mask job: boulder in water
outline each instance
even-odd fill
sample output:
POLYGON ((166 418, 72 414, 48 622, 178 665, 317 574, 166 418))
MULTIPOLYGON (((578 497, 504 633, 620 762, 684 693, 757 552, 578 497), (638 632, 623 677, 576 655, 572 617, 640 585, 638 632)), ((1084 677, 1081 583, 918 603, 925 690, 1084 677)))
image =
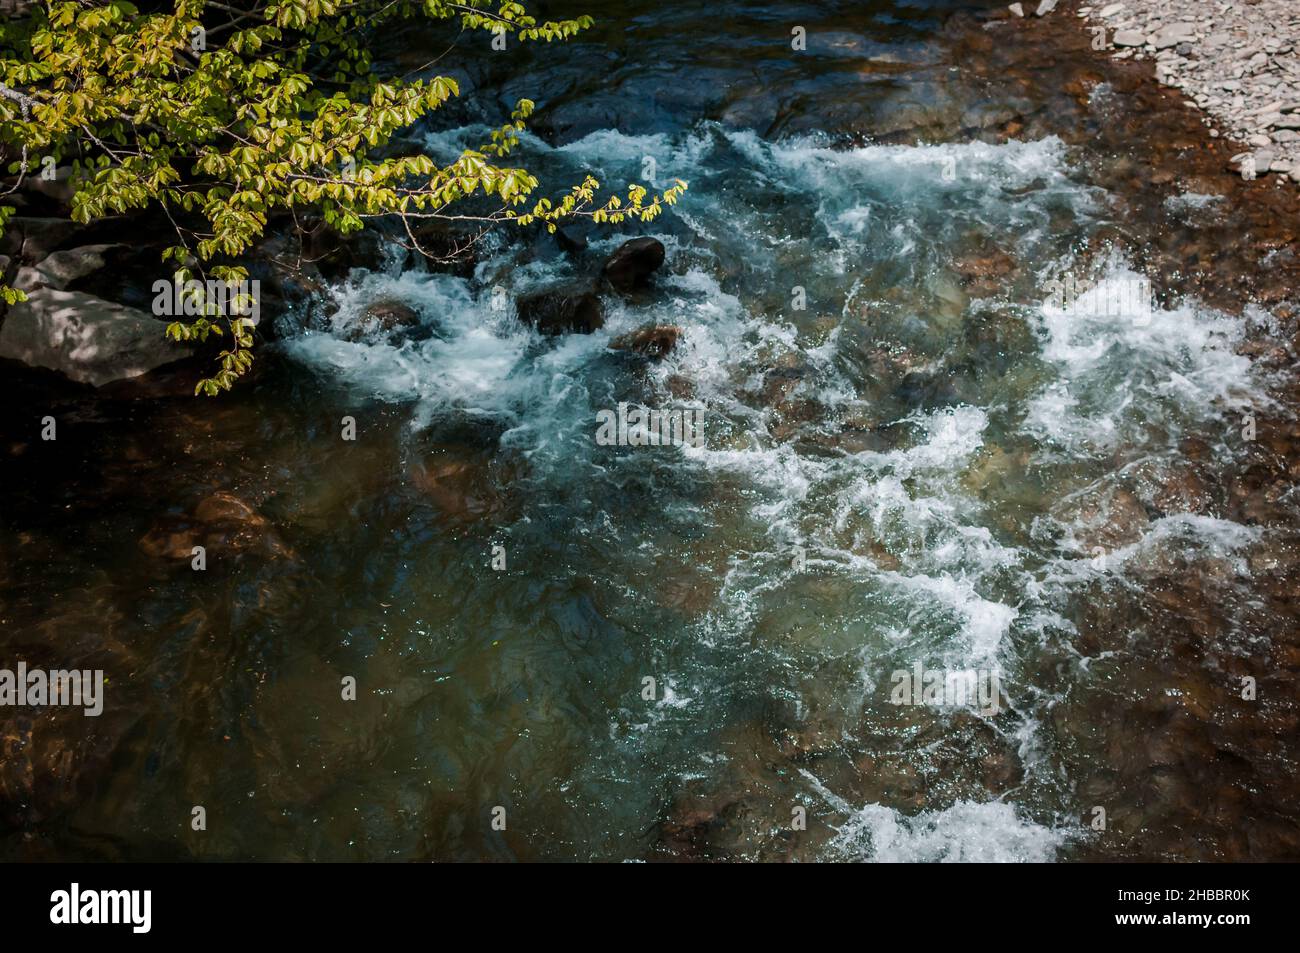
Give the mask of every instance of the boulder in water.
POLYGON ((190 516, 167 515, 159 518, 147 534, 139 540, 140 547, 149 557, 188 561, 193 558, 193 547, 203 545, 211 557, 215 555, 258 554, 269 557, 293 557, 293 553, 280 538, 269 521, 244 499, 226 491, 216 491, 199 502, 190 516))
POLYGON ((360 320, 349 329, 348 340, 358 340, 368 334, 378 333, 389 337, 419 326, 420 320, 418 313, 408 305, 395 299, 382 299, 371 303, 365 310, 360 320))
POLYGON ((521 321, 535 327, 543 334, 556 335, 571 332, 590 333, 604 325, 603 307, 597 295, 590 291, 569 291, 553 289, 536 293, 520 299, 517 304, 517 312, 521 321))
POLYGON ((647 284, 650 275, 662 265, 665 259, 665 246, 655 238, 640 237, 629 240, 617 249, 604 266, 603 274, 614 289, 624 294, 647 284))
POLYGON ((663 359, 675 346, 681 333, 681 328, 669 325, 655 325, 643 327, 618 337, 610 345, 611 349, 632 351, 655 360, 663 359))
POLYGON ((374 320, 380 328, 390 331, 403 327, 408 327, 418 323, 419 317, 415 310, 401 302, 390 300, 385 300, 374 303, 367 308, 366 313, 367 320, 374 320))
POLYGON ((576 254, 586 251, 588 247, 587 229, 583 224, 577 223, 558 226, 554 235, 555 241, 560 249, 569 254, 576 254))

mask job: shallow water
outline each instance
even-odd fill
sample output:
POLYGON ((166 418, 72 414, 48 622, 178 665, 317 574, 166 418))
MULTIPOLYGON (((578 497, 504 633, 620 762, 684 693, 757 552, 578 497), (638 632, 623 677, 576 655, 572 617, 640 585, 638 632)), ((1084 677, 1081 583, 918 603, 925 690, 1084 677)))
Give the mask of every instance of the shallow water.
MULTIPOLYGON (((560 186, 590 170, 603 182, 690 180, 680 207, 648 228, 668 249, 653 287, 625 298, 606 291, 607 325, 593 334, 543 338, 493 303, 558 283, 591 281, 627 232, 593 233, 588 251, 570 256, 547 237, 496 235, 479 248, 471 272, 430 272, 395 249, 385 267, 354 272, 331 292, 338 310, 282 315, 265 372, 230 399, 97 399, 11 382, 23 402, 61 421, 54 445, 9 426, 0 604, 11 656, 107 670, 109 705, 95 722, 56 709, 5 717, 0 849, 6 857, 341 859, 726 859, 1017 860, 1295 856, 1294 616, 1289 605, 1294 496, 1241 483, 1261 452, 1243 437, 1243 415, 1288 422, 1286 374, 1249 344, 1280 329, 1265 310, 1178 293, 1132 249, 1171 231, 1190 241, 1237 213, 1228 203, 1157 195, 1121 182, 1115 156, 1080 132, 1106 111, 1104 84, 1085 110, 1049 80, 990 89, 960 53, 982 30, 969 5, 876 2, 823 9, 612 5, 596 35, 546 67, 527 57, 504 66, 460 47, 441 65, 476 88, 478 105, 420 139, 439 158, 484 139, 487 105, 536 91, 544 115, 520 156, 560 186), (704 411, 703 446, 597 446, 597 412, 623 404, 704 411), (916 666, 998 678, 998 708, 891 704, 892 673, 916 666), (681 327, 680 343, 661 363, 609 349, 617 336, 651 322, 681 327), (420 332, 398 337, 360 329, 365 306, 388 298, 416 308, 420 332), (209 546, 209 569, 193 573, 187 557, 193 542, 209 546), (806 55, 788 50, 791 23, 810 31, 806 55), (189 830, 192 806, 207 807, 208 830, 189 830), (1259 700, 1240 699, 1245 675, 1261 681, 1259 700), (343 677, 357 679, 358 700, 340 700, 343 677), (356 419, 357 440, 341 439, 342 417, 356 419)), ((442 51, 406 36, 398 61, 413 68, 442 51)))

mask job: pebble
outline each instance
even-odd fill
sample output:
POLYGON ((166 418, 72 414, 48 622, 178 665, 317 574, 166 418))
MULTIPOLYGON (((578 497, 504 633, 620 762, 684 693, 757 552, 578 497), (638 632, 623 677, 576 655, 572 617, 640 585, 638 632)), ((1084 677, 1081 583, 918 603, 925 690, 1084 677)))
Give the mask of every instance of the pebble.
POLYGON ((1149 43, 1158 50, 1168 49, 1186 41, 1194 35, 1194 27, 1190 24, 1178 23, 1163 28, 1149 38, 1149 43))

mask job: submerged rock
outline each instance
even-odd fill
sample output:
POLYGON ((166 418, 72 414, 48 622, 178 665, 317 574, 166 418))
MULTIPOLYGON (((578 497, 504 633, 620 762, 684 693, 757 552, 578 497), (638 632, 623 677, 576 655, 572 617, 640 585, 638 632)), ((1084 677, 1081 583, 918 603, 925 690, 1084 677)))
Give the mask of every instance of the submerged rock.
POLYGON ((139 542, 140 547, 149 557, 188 561, 194 557, 193 547, 201 545, 208 551, 208 558, 225 553, 259 552, 272 557, 293 556, 292 552, 282 541, 268 520, 246 501, 226 491, 217 491, 202 499, 188 517, 174 515, 161 517, 139 542))
POLYGON ((1073 526, 1075 540, 1086 550, 1102 549, 1112 551, 1134 543, 1141 539, 1150 523, 1146 509, 1135 494, 1125 488, 1113 488, 1108 491, 1097 490, 1064 502, 1053 512, 1053 516, 1065 524, 1073 526))
POLYGON ((675 346, 681 333, 681 328, 669 325, 656 325, 644 327, 620 336, 611 342, 610 347, 616 350, 630 350, 656 360, 661 359, 669 353, 675 346))
POLYGON ((456 444, 439 444, 430 448, 429 455, 408 468, 409 483, 419 494, 434 504, 444 520, 465 525, 482 520, 494 521, 510 510, 511 501, 501 489, 500 479, 511 479, 512 472, 501 474, 496 473, 486 455, 456 444))
POLYGON ((1006 285, 1008 276, 1012 275, 1016 268, 1015 260, 1001 249, 991 248, 984 252, 969 254, 955 260, 953 267, 962 280, 963 286, 967 293, 974 297, 985 297, 997 293, 1006 285))
POLYGON ((589 291, 568 291, 552 289, 533 294, 519 300, 517 306, 517 312, 521 321, 535 327, 543 334, 556 335, 569 332, 590 333, 603 326, 604 322, 603 308, 597 295, 589 291))
POLYGON ((359 321, 349 328, 347 336, 349 340, 355 341, 372 334, 392 337, 420 326, 420 315, 408 305, 395 299, 382 299, 372 303, 366 308, 359 321))
POLYGON ((656 239, 648 237, 640 237, 629 240, 619 247, 602 268, 604 276, 618 292, 627 293, 646 284, 651 274, 663 264, 666 255, 664 245, 656 239))
POLYGON ((912 371, 906 374, 900 383, 891 393, 891 397, 907 408, 930 408, 942 406, 951 406, 962 402, 962 397, 957 388, 957 381, 951 372, 912 371))
POLYGON ((1136 493, 1147 508, 1163 515, 1183 513, 1200 514, 1210 510, 1213 502, 1209 485, 1197 468, 1183 463, 1169 461, 1163 462, 1145 461, 1133 471, 1136 493))

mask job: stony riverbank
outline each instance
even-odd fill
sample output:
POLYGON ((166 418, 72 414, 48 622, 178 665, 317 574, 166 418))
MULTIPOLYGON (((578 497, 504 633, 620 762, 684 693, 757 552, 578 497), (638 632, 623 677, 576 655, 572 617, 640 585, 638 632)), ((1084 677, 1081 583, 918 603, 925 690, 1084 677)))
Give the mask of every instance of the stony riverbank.
POLYGON ((1289 0, 1248 0, 1234 3, 1223 0, 1125 0, 1081 7, 1077 11, 1094 32, 1094 46, 1102 46, 1115 59, 1154 60, 1157 81, 1186 93, 1189 103, 1203 111, 1210 138, 1226 137, 1244 144, 1231 158, 1232 168, 1247 178, 1269 174, 1300 183, 1300 7, 1289 0))

